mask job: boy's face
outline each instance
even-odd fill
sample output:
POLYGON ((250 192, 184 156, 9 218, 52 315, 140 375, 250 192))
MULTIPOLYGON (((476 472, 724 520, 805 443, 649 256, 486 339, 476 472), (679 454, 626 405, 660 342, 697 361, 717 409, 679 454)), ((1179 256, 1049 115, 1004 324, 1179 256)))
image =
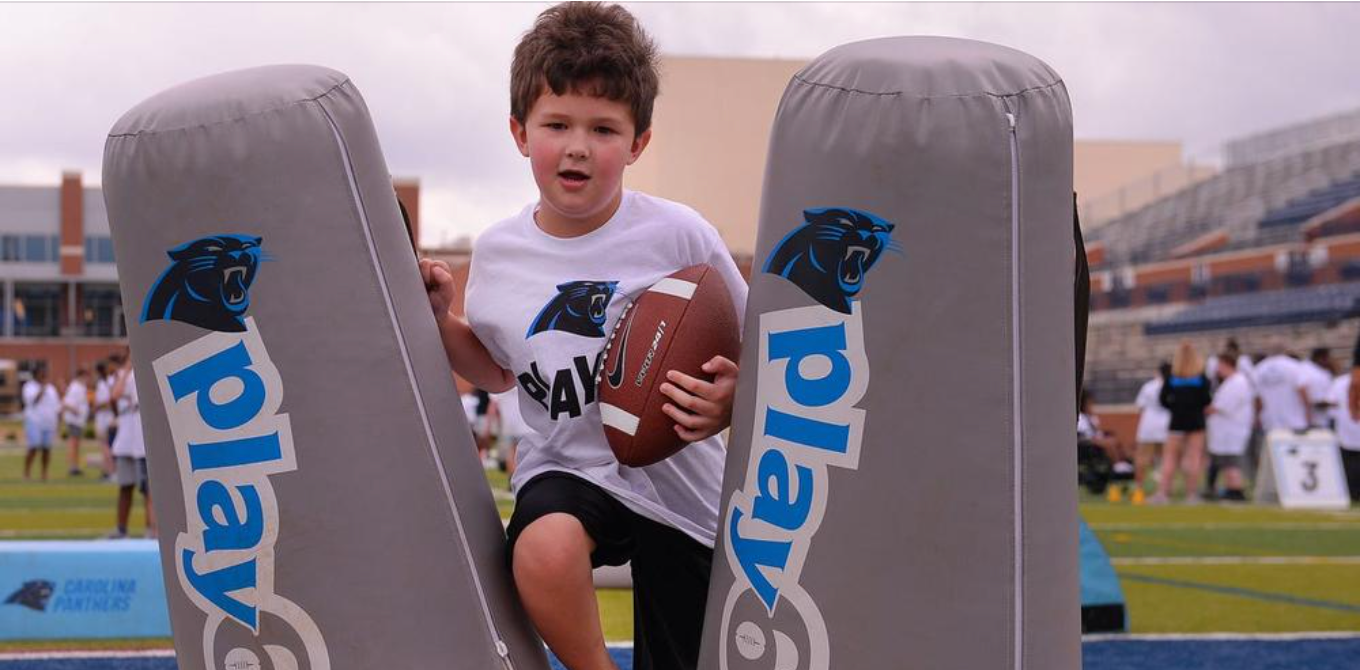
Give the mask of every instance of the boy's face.
POLYGON ((641 155, 650 138, 650 130, 635 137, 635 127, 630 108, 626 103, 573 92, 558 97, 547 86, 530 111, 523 125, 511 117, 511 131, 522 154, 530 159, 532 173, 541 195, 538 223, 547 233, 570 236, 589 232, 606 222, 617 209, 621 196, 623 170, 641 155))

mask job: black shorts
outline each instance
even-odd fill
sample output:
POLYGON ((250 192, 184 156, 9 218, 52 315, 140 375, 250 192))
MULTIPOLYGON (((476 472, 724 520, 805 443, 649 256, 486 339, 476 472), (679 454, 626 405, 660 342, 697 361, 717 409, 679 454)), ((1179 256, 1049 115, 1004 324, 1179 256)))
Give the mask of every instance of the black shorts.
POLYGON ((680 531, 638 515, 596 485, 565 472, 547 472, 534 477, 518 491, 516 505, 507 529, 507 561, 512 561, 516 539, 531 522, 550 513, 567 513, 578 519, 597 546, 591 557, 592 566, 631 564, 634 592, 634 670, 693 670, 697 665, 713 554, 713 550, 680 531))

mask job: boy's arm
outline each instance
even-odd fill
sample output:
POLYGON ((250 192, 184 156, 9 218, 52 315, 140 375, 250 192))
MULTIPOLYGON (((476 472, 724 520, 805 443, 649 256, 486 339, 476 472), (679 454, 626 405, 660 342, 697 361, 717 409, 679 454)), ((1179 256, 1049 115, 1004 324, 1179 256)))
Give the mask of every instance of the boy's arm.
POLYGON ((473 384, 490 392, 502 392, 514 387, 514 377, 512 373, 498 365, 465 320, 453 313, 451 309, 455 293, 454 282, 451 271, 446 263, 429 259, 421 259, 419 265, 447 357, 453 370, 473 384))

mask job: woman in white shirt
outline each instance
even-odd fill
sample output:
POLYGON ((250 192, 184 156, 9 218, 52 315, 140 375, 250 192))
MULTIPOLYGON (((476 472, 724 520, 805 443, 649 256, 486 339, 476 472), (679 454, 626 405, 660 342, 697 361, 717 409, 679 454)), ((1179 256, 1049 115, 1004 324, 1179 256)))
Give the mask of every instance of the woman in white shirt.
POLYGON ((1144 383, 1139 392, 1135 401, 1140 410, 1136 433, 1137 449, 1135 455, 1134 487, 1131 502, 1136 505, 1144 503, 1144 483, 1147 472, 1152 468, 1161 449, 1167 438, 1171 416, 1169 410, 1162 406, 1159 399, 1164 380, 1170 376, 1171 363, 1165 360, 1160 366, 1158 375, 1144 383))
MULTIPOLYGON (((1219 499, 1229 501, 1245 501, 1243 489, 1243 472, 1247 447, 1250 440, 1254 421, 1254 392, 1245 375, 1237 372, 1235 358, 1228 356, 1219 356, 1217 368, 1221 381, 1206 412, 1208 450, 1217 473, 1222 475, 1226 489, 1219 499)), ((1214 481, 1207 484, 1212 488, 1214 481)))

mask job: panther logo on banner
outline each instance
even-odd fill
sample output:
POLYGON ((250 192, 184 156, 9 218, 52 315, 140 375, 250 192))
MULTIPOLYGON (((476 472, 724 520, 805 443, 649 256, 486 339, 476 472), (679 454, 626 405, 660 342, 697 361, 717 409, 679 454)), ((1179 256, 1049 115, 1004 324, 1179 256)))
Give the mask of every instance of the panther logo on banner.
POLYGON ((55 585, 52 581, 41 579, 26 581, 20 588, 6 598, 5 604, 12 604, 22 606, 40 612, 46 611, 48 603, 55 591, 55 585))

